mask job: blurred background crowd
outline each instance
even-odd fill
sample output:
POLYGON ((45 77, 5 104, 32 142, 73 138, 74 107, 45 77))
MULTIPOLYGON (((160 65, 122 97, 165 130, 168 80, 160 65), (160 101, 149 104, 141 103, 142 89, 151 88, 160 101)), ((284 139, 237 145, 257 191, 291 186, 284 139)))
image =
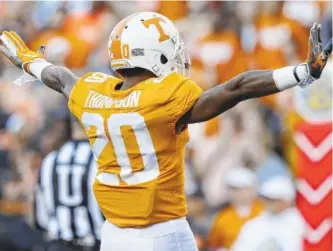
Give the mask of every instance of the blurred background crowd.
MULTIPOLYGON (((181 32, 192 58, 192 78, 205 90, 222 83, 242 72, 253 69, 274 69, 302 62, 306 58, 309 29, 315 21, 323 25, 323 43, 327 42, 332 35, 332 3, 323 1, 301 2, 225 2, 211 1, 197 2, 183 1, 175 2, 153 1, 119 2, 88 1, 6 2, 0 4, 0 30, 15 30, 36 51, 41 44, 46 46, 45 56, 48 61, 69 67, 79 76, 88 71, 99 71, 111 74, 107 48, 109 34, 116 23, 125 16, 138 11, 156 11, 172 19, 181 32)), ((244 223, 265 210, 283 210, 292 206, 296 190, 287 184, 297 176, 291 133, 295 122, 302 119, 293 106, 293 91, 289 91, 256 100, 251 100, 239 105, 221 116, 207 122, 190 126, 191 139, 188 145, 186 163, 186 189, 189 213, 188 219, 196 236, 200 250, 229 250, 236 240, 244 223)), ((37 83, 20 87, 14 86, 11 82, 21 75, 21 71, 13 67, 4 57, 0 57, 0 251, 3 233, 8 233, 10 224, 13 240, 17 240, 17 250, 41 250, 41 235, 31 229, 33 192, 38 170, 45 155, 61 146, 70 136, 67 106, 61 95, 37 83)), ((332 83, 331 60, 321 82, 332 83)), ((318 95, 328 101, 331 108, 331 85, 318 95)))

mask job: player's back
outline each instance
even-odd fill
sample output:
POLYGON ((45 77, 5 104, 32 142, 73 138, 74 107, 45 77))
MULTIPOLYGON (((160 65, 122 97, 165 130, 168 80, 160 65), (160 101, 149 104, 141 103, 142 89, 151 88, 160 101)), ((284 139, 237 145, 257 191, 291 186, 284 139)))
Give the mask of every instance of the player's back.
POLYGON ((117 90, 122 81, 109 75, 98 73, 88 73, 78 81, 71 94, 69 101, 69 106, 71 110, 80 120, 84 126, 98 163, 99 169, 96 181, 94 185, 94 191, 105 217, 111 222, 121 227, 143 227, 151 224, 185 216, 187 211, 186 207, 184 189, 184 151, 185 145, 188 140, 188 133, 186 129, 178 135, 174 132, 176 123, 188 109, 190 109, 201 93, 201 89, 192 81, 177 73, 172 73, 163 78, 151 78, 125 90, 117 90))

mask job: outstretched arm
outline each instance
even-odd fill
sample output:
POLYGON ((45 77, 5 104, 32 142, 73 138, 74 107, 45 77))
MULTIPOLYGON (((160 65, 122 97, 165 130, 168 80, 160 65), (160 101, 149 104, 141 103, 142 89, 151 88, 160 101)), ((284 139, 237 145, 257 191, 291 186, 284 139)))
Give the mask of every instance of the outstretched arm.
POLYGON ((228 110, 236 105, 240 102, 251 98, 260 97, 280 92, 273 79, 272 71, 248 71, 237 76, 225 83, 209 90, 203 93, 193 107, 180 121, 187 123, 195 123, 205 121, 210 119, 228 110))
POLYGON ((73 86, 74 86, 78 79, 70 70, 62 66, 55 66, 48 62, 43 59, 44 48, 43 46, 36 52, 31 51, 26 45, 19 35, 12 31, 4 31, 0 37, 2 44, 0 47, 0 51, 10 60, 18 67, 24 70, 28 73, 34 76, 41 81, 50 88, 55 90, 61 93, 68 99, 71 90, 73 86))
POLYGON ((328 44, 323 51, 320 35, 321 26, 314 24, 310 32, 308 57, 306 63, 295 66, 287 67, 272 71, 271 70, 263 71, 248 71, 237 76, 223 84, 204 92, 199 98, 190 111, 185 114, 177 123, 177 129, 181 128, 187 124, 200 122, 208 120, 230 109, 242 101, 253 98, 261 97, 279 92, 297 85, 305 86, 313 82, 314 80, 319 78, 329 56, 332 50, 332 39, 328 44))
POLYGON ((61 93, 68 99, 71 91, 73 87, 78 80, 79 78, 72 73, 69 69, 62 66, 56 66, 52 65, 44 68, 41 72, 41 81, 46 85, 52 89, 57 91, 61 93))

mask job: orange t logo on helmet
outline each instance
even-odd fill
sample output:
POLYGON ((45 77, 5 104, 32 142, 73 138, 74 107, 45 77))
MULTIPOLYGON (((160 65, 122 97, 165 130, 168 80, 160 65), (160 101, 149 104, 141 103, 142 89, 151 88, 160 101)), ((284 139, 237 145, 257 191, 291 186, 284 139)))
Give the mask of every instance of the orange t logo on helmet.
POLYGON ((166 21, 162 18, 161 17, 157 17, 153 18, 143 21, 144 26, 149 29, 150 25, 154 25, 157 29, 160 35, 159 42, 162 42, 170 38, 164 31, 161 25, 160 26, 160 22, 164 22, 166 21))

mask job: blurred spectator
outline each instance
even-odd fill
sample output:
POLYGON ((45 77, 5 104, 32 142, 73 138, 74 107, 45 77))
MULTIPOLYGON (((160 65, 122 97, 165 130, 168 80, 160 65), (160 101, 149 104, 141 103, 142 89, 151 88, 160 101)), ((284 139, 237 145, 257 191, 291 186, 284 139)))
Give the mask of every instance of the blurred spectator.
POLYGON ((189 142, 187 149, 186 147, 185 160, 185 170, 184 174, 185 178, 185 194, 190 196, 195 194, 199 192, 200 190, 200 177, 198 177, 197 171, 195 168, 193 161, 193 155, 195 154, 193 149, 190 145, 190 143, 189 142))
POLYGON ((296 193, 293 182, 289 178, 278 176, 276 176, 263 184, 260 190, 260 195, 263 197, 265 210, 261 215, 254 219, 247 222, 243 227, 236 241, 231 250, 236 251, 263 250, 274 250, 297 251, 302 251, 304 229, 305 227, 302 217, 294 206, 294 201, 296 193))
POLYGON ((266 181, 275 176, 283 176, 291 178, 291 173, 288 169, 288 167, 281 157, 276 153, 272 151, 269 151, 269 147, 268 149, 264 149, 265 153, 265 157, 262 163, 263 164, 260 164, 256 170, 258 177, 259 184, 260 183, 262 183, 266 181))
MULTIPOLYGON (((66 65, 72 68, 83 68, 87 63, 87 59, 89 55, 100 43, 106 36, 107 38, 116 22, 115 16, 113 15, 111 6, 107 2, 99 1, 93 1, 91 11, 87 12, 76 12, 67 16, 64 20, 63 31, 65 37, 69 40, 72 45, 71 55, 66 59, 66 65)), ((107 44, 105 44, 105 51, 107 56, 107 44)))
POLYGON ((187 219, 190 225, 197 243, 199 250, 202 251, 206 246, 206 240, 209 230, 211 223, 210 211, 204 199, 203 193, 199 190, 195 193, 187 197, 188 212, 187 219))
MULTIPOLYGON (((235 7, 235 13, 240 23, 240 28, 239 26, 241 37, 241 42, 243 50, 248 54, 250 54, 254 49, 254 47, 256 43, 256 31, 253 23, 255 18, 258 13, 258 6, 261 2, 254 2, 250 1, 246 2, 245 1, 243 2, 237 2, 236 6, 235 7)), ((252 68, 253 63, 254 63, 252 58, 248 56, 247 59, 247 63, 250 68, 252 68)))
POLYGON ((18 174, 13 169, 5 168, 1 170, 0 183, 0 239, 1 251, 43 251, 43 240, 41 235, 28 226, 26 219, 24 218, 25 202, 25 195, 23 192, 24 188, 18 174))
POLYGON ((323 43, 326 44, 332 36, 332 2, 326 2, 325 11, 324 15, 325 15, 324 21, 322 22, 323 28, 323 43))
POLYGON ((35 9, 33 13, 32 18, 34 26, 39 30, 46 29, 44 28, 50 29, 50 25, 51 26, 56 24, 56 22, 61 22, 61 21, 65 12, 71 13, 76 12, 82 12, 91 10, 92 1, 68 1, 70 2, 62 1, 55 1, 49 2, 41 1, 36 4, 35 9))
POLYGON ((9 158, 8 139, 8 134, 5 129, 6 129, 6 125, 9 115, 4 112, 0 110, 0 169, 3 168, 4 168, 9 165, 9 158))
POLYGON ((25 219, 21 216, 5 216, 0 213, 0 235, 1 251, 44 251, 44 243, 41 234, 31 228, 27 223, 25 219))
POLYGON ((283 14, 282 10, 283 6, 283 2, 261 2, 259 6, 260 10, 260 14, 255 20, 257 31, 257 45, 254 52, 254 56, 256 60, 257 67, 261 69, 274 69, 294 63, 300 55, 303 61, 306 55, 308 34, 307 30, 298 23, 287 18, 283 14), (297 54, 295 48, 301 48, 293 46, 297 40, 301 41, 300 45, 306 48, 299 54, 297 54))
MULTIPOLYGON (((194 158, 195 165, 201 167, 203 189, 206 199, 210 206, 217 207, 225 203, 228 198, 228 193, 223 179, 226 173, 231 169, 238 166, 247 166, 254 169, 264 161, 266 156, 266 151, 269 155, 270 150, 266 150, 265 139, 266 136, 264 124, 260 113, 258 109, 258 105, 257 101, 250 100, 238 105, 231 110, 223 114, 222 125, 222 130, 214 140, 218 140, 214 142, 212 137, 206 138, 199 137, 199 135, 194 135, 193 140, 193 144, 199 149, 195 150, 196 155, 194 158), (205 149, 205 151, 200 151, 200 149, 205 149)), ((205 132, 202 129, 201 133, 205 132)))
POLYGON ((228 187, 229 197, 228 205, 221 209, 216 216, 211 230, 208 237, 208 244, 209 250, 229 250, 236 239, 242 226, 249 220, 259 215, 262 210, 262 204, 257 200, 256 193, 256 188, 257 182, 255 173, 250 169, 243 167, 235 167, 226 174, 225 183, 228 187))
MULTIPOLYGON (((258 16, 254 19, 256 30, 256 45, 252 54, 255 64, 252 66, 256 69, 276 69, 288 65, 292 65, 301 60, 303 61, 306 57, 308 36, 308 30, 296 21, 288 18, 283 15, 283 8, 284 2, 273 1, 269 2, 260 2, 259 7, 258 16)), ((276 95, 271 95, 260 99, 266 104, 273 108, 276 108, 276 95)))
POLYGON ((196 53, 193 58, 193 70, 201 72, 196 74, 197 78, 195 80, 205 89, 210 88, 215 85, 223 83, 241 72, 246 71, 247 67, 244 53, 241 47, 240 39, 238 31, 238 21, 234 17, 232 10, 228 9, 223 4, 220 11, 216 13, 212 31, 201 38, 197 46, 196 53))
POLYGON ((281 154, 280 143, 281 145, 280 138, 281 134, 273 129, 278 125, 280 125, 279 122, 275 121, 273 116, 277 116, 275 113, 271 113, 268 118, 264 113, 264 118, 267 124, 268 120, 273 125, 264 125, 262 129, 263 129, 262 134, 262 146, 260 154, 258 156, 256 164, 255 169, 258 179, 259 184, 261 184, 267 180, 275 176, 282 176, 291 177, 291 173, 286 163, 280 154, 281 154))
POLYGON ((18 173, 6 166, 1 172, 0 187, 1 194, 0 201, 0 212, 5 215, 23 215, 24 209, 24 196, 22 192, 22 188, 20 182, 20 178, 18 173))
POLYGON ((306 27, 311 27, 313 24, 315 22, 319 19, 325 4, 324 1, 288 1, 284 3, 283 8, 283 14, 288 18, 296 21, 306 27), (303 11, 298 11, 301 9, 303 11))
POLYGON ((138 1, 137 4, 138 11, 150 11, 157 12, 169 18, 173 21, 176 21, 180 19, 185 18, 188 14, 189 10, 188 5, 188 1, 166 1, 157 0, 153 1, 138 1))
POLYGON ((47 58, 54 63, 63 64, 69 67, 81 69, 87 65, 87 60, 90 55, 102 41, 106 42, 103 51, 108 58, 107 43, 106 37, 107 39, 110 32, 116 21, 115 16, 112 11, 111 5, 106 2, 100 1, 90 3, 92 8, 86 8, 89 6, 81 5, 76 5, 72 6, 77 8, 66 15, 66 10, 64 4, 57 4, 50 9, 46 8, 51 6, 41 4, 40 8, 50 10, 52 14, 52 19, 48 18, 49 20, 48 29, 43 30, 38 36, 31 41, 31 47, 34 51, 42 44, 47 45, 45 53, 47 58))
POLYGON ((71 138, 70 122, 68 117, 68 113, 66 107, 61 106, 51 112, 49 117, 52 118, 47 123, 45 134, 40 140, 40 147, 43 151, 44 155, 48 153, 58 149, 67 141, 71 138))

